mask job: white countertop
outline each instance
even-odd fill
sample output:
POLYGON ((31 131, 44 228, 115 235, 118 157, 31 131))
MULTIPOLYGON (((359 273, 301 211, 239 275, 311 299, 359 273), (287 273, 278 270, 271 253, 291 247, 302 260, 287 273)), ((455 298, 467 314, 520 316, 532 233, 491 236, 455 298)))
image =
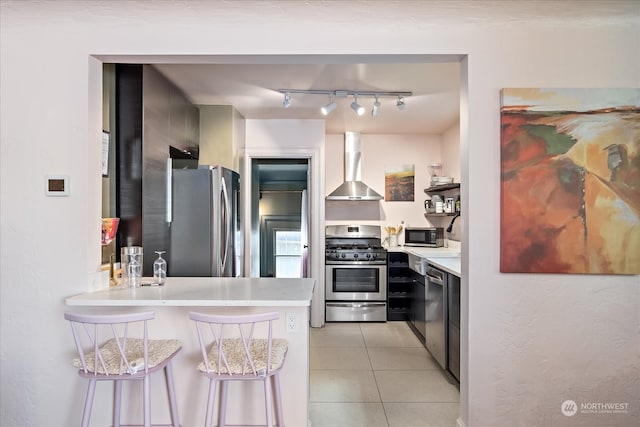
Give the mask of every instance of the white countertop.
POLYGON ((421 258, 426 259, 428 263, 433 265, 459 277, 461 274, 461 256, 459 248, 434 248, 422 247, 399 246, 395 247, 389 247, 387 251, 394 252, 402 252, 414 255, 421 258))
MULTIPOLYGON (((410 253, 423 258, 437 257, 438 258, 460 258, 461 254, 459 249, 445 248, 438 248, 416 247, 405 246, 399 247, 403 252, 410 253)), ((396 250, 391 248, 390 250, 396 250)))
MULTIPOLYGON (((85 293, 65 298, 65 304, 71 306, 263 306, 279 307, 284 306, 310 306, 315 279, 275 278, 222 278, 200 277, 169 277, 165 286, 146 286, 135 288, 115 287, 98 291, 85 293)), ((145 278, 142 283, 151 282, 151 278, 145 278)))
POLYGON ((432 265, 459 277, 461 276, 461 261, 460 257, 427 257, 428 263, 432 265))

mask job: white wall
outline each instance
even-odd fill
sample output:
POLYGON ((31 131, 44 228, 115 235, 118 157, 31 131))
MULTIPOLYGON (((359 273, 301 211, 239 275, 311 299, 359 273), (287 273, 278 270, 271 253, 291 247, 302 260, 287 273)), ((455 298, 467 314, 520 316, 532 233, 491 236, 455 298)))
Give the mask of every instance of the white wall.
POLYGON ((454 177, 454 182, 460 182, 460 122, 458 121, 441 134, 442 142, 442 153, 443 175, 446 176, 454 177))
POLYGON ((613 27, 572 26, 556 32, 529 24, 503 31, 491 30, 474 33, 474 47, 468 57, 468 168, 462 198, 467 209, 463 246, 468 262, 462 271, 470 279, 463 283, 468 300, 468 383, 467 420, 469 425, 562 425, 598 426, 605 425, 630 426, 636 424, 640 414, 638 349, 640 345, 640 281, 638 276, 557 275, 499 274, 500 158, 499 89, 506 87, 637 87, 640 83, 640 57, 637 53, 640 25, 613 27), (560 406, 566 399, 580 403, 597 402, 624 402, 629 404, 628 414, 581 414, 568 418, 560 412, 560 406))
MULTIPOLYGON (((461 149, 460 121, 458 120, 442 134, 442 152, 443 176, 450 176, 454 178, 454 182, 461 182, 461 163, 462 161, 460 149, 461 149)), ((451 220, 453 220, 452 232, 446 234, 448 241, 454 240, 459 242, 465 238, 463 233, 465 216, 454 218, 448 217, 435 219, 441 223, 434 225, 441 226, 446 230, 451 220)), ((461 199, 461 210, 465 209, 462 205, 466 202, 461 199)), ((458 193, 452 191, 451 195, 458 193)))
MULTIPOLYGON (((481 8, 455 2, 369 2, 364 13, 362 2, 153 2, 102 3, 74 1, 62 2, 2 2, 0 17, 1 117, 0 214, 1 369, 0 422, 3 426, 65 426, 77 424, 84 387, 68 365, 71 346, 69 331, 62 318, 64 296, 90 289, 86 275, 99 265, 101 86, 101 64, 89 55, 114 59, 114 55, 149 55, 304 54, 397 54, 465 54, 462 76, 468 76, 468 94, 464 95, 461 123, 461 174, 466 221, 463 248, 463 318, 463 350, 461 396, 461 420, 468 426, 554 425, 565 426, 635 425, 640 414, 638 348, 640 344, 640 281, 637 276, 521 275, 499 273, 499 89, 506 87, 640 87, 640 25, 636 2, 570 2, 571 12, 559 16, 552 11, 568 2, 544 2, 549 18, 503 13, 518 2, 483 3, 481 8), (628 414, 562 416, 559 405, 568 398, 580 402, 628 402, 628 414), (68 174, 71 178, 71 197, 44 198, 45 174, 68 174), (611 18, 611 14, 626 4, 627 13, 611 18), (506 22, 491 18, 494 10, 501 12, 506 22)), ((525 2, 534 9, 542 2, 525 2)))

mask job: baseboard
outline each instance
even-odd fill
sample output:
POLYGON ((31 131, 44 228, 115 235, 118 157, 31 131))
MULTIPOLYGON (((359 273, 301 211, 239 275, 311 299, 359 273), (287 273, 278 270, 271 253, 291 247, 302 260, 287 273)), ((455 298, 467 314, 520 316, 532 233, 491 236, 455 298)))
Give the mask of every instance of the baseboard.
POLYGON ((459 416, 456 421, 457 422, 457 426, 460 427, 466 427, 465 423, 463 421, 459 416))

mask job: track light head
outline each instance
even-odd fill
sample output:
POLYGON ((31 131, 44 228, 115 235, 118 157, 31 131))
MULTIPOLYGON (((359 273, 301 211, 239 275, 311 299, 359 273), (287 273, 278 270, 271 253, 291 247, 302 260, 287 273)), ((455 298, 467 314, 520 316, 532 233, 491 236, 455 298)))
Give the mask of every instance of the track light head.
POLYGON ((357 101, 357 96, 354 96, 354 100, 351 105, 351 108, 355 111, 358 116, 362 116, 364 114, 365 110, 357 101))
POLYGON ((398 97, 396 104, 396 105, 399 110, 403 110, 405 106, 404 99, 403 97, 399 96, 398 97))
POLYGON ((380 103, 378 99, 378 97, 376 94, 375 99, 375 103, 374 101, 373 107, 371 113, 373 117, 378 117, 380 114, 380 103))
POLYGON ((326 105, 320 108, 321 112, 324 116, 326 116, 334 110, 337 106, 337 105, 333 99, 333 95, 330 95, 330 100, 329 104, 326 105))
POLYGON ((288 108, 290 107, 292 103, 292 99, 290 93, 288 92, 287 91, 284 95, 283 106, 284 108, 288 108))

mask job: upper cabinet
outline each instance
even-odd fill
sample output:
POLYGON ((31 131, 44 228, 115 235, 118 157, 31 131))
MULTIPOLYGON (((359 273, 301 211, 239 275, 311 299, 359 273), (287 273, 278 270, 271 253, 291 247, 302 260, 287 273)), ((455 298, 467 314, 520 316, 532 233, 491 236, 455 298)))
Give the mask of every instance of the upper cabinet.
POLYGON ((199 165, 220 165, 235 171, 240 171, 240 157, 245 147, 245 119, 236 108, 230 105, 199 105, 200 123, 199 165))

